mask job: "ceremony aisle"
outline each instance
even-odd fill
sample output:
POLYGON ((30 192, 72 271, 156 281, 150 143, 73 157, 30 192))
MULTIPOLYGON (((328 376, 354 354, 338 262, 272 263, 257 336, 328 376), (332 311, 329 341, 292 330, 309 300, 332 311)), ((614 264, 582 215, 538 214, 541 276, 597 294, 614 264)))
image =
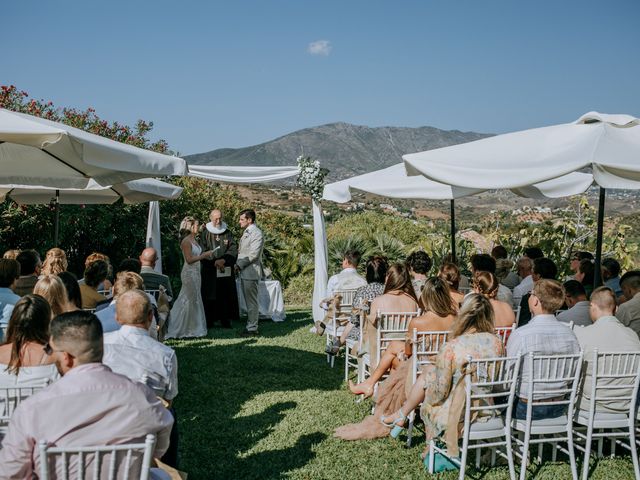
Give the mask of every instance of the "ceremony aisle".
MULTIPOLYGON (((412 448, 405 448, 404 443, 389 438, 370 441, 345 442, 331 437, 335 427, 362 419, 371 408, 368 402, 356 404, 343 383, 342 358, 338 359, 334 370, 327 366, 324 351, 324 339, 309 333, 312 313, 308 310, 287 311, 287 320, 282 323, 260 322, 261 337, 244 339, 237 335, 240 324, 233 330, 211 329, 207 339, 168 342, 176 349, 179 363, 179 394, 175 403, 179 419, 181 469, 189 473, 189 479, 328 479, 349 478, 364 479, 387 478, 402 479, 425 478, 419 457, 424 445, 418 433, 412 448)), ((601 459, 590 478, 618 480, 634 478, 630 458, 601 459)), ((536 473, 535 479, 570 479, 569 465, 563 462, 546 462, 536 473)), ((483 476, 488 480, 509 478, 507 467, 496 467, 483 476)), ((437 478, 457 478, 457 472, 449 472, 437 478)))

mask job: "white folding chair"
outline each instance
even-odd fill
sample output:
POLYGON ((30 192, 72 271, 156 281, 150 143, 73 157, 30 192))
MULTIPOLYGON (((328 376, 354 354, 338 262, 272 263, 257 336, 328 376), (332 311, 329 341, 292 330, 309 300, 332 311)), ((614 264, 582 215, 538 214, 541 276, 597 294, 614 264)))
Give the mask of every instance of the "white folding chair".
POLYGON ((521 306, 518 306, 513 308, 514 313, 515 317, 515 320, 514 323, 516 329, 519 323, 519 322, 521 310, 521 306))
MULTIPOLYGON (((412 351, 411 364, 412 374, 412 386, 416 383, 418 377, 418 373, 424 365, 433 364, 436 356, 442 346, 446 343, 449 332, 437 331, 417 331, 417 329, 413 329, 412 336, 412 351)), ((413 429, 415 420, 415 411, 411 411, 408 416, 407 441, 407 446, 411 446, 413 429)))
MULTIPOLYGON (((392 341, 404 340, 407 330, 409 322, 414 318, 420 315, 420 310, 413 312, 384 312, 378 311, 376 315, 376 347, 375 365, 377 366, 384 352, 392 341)), ((370 374, 369 369, 372 367, 371 356, 368 352, 360 358, 359 367, 359 382, 364 381, 366 377, 370 374)), ((361 332, 361 341, 362 343, 363 330, 361 332)))
POLYGON ((359 379, 358 368, 359 366, 357 352, 355 356, 351 352, 360 348, 362 344, 362 338, 363 326, 369 311, 369 301, 359 307, 360 309, 359 338, 356 342, 356 340, 347 338, 345 344, 345 382, 349 381, 349 371, 351 368, 355 369, 359 379))
POLYGON ((42 382, 34 386, 26 387, 0 387, 0 440, 6 433, 10 418, 17 407, 21 402, 38 391, 44 388, 48 383, 48 381, 43 379, 42 382))
POLYGON ((453 463, 459 466, 459 480, 464 479, 468 454, 468 450, 476 450, 476 467, 480 468, 481 448, 492 448, 492 461, 497 453, 508 460, 510 479, 515 480, 515 470, 511 439, 511 420, 521 358, 522 357, 504 357, 476 360, 468 357, 465 379, 465 399, 464 422, 462 437, 461 458, 450 457, 445 449, 439 448, 434 440, 430 440, 429 449, 430 453, 428 469, 430 473, 434 473, 434 462, 436 452, 446 456, 453 463), (474 421, 477 415, 483 421, 474 421))
POLYGON ((495 334, 501 339, 502 343, 506 346, 507 341, 509 337, 513 331, 517 326, 517 323, 515 323, 508 327, 496 327, 495 330, 495 334))
POLYGON ((38 445, 40 457, 40 480, 48 480, 58 478, 58 474, 65 480, 72 477, 79 479, 89 478, 89 471, 93 480, 127 480, 134 478, 145 480, 149 479, 149 473, 156 437, 152 434, 148 434, 144 443, 120 445, 65 447, 49 446, 46 440, 39 440, 38 445))
POLYGON ((611 439, 611 455, 614 456, 616 443, 631 451, 632 459, 636 478, 640 478, 640 473, 636 443, 635 421, 636 403, 640 378, 640 352, 598 352, 596 348, 593 353, 591 383, 589 391, 589 407, 588 411, 578 409, 574 418, 574 434, 581 442, 576 441, 576 448, 584 453, 582 478, 587 480, 589 471, 589 461, 593 439, 598 439, 598 456, 602 456, 602 439, 611 439), (619 403, 628 404, 627 411, 619 413, 598 411, 598 404, 605 404, 612 401, 619 403))
MULTIPOLYGON (((353 307, 353 301, 355 293, 358 289, 350 289, 346 290, 337 290, 334 295, 338 295, 341 296, 340 304, 335 306, 332 317, 329 323, 325 328, 326 347, 333 346, 334 340, 340 337, 347 322, 349 321, 353 307)), ((334 366, 335 356, 327 353, 327 361, 333 369, 334 366)))
POLYGON ((542 461, 543 445, 547 443, 553 445, 552 460, 555 461, 557 449, 569 456, 573 480, 578 479, 575 457, 573 437, 573 413, 580 376, 583 353, 576 354, 556 355, 536 355, 529 353, 521 363, 521 386, 527 384, 527 396, 519 400, 526 402, 527 408, 526 419, 512 419, 512 438, 519 448, 513 453, 521 459, 520 480, 524 480, 526 476, 530 445, 538 444, 538 460, 542 461), (566 405, 566 413, 558 417, 533 420, 532 415, 536 406, 566 405), (567 449, 560 446, 558 442, 567 442, 567 449), (525 377, 522 373, 525 365, 529 373, 525 377), (523 439, 517 438, 516 433, 522 434, 523 439))

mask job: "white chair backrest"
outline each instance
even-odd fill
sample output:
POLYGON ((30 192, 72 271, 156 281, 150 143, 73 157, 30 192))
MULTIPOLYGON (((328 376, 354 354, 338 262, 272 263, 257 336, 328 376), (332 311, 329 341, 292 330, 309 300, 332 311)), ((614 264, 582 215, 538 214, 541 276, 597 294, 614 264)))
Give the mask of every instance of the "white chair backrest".
POLYGON ((160 290, 158 289, 146 289, 144 290, 147 294, 151 295, 157 300, 160 293, 160 290))
POLYGON ((517 326, 517 323, 515 323, 508 327, 496 327, 495 329, 495 333, 501 340, 504 346, 505 344, 506 346, 507 339, 508 341, 509 336, 517 326))
POLYGON ((378 345, 377 354, 377 364, 389 343, 395 340, 404 340, 410 321, 414 318, 420 315, 420 310, 413 312, 377 312, 377 341, 378 345))
POLYGON ((40 480, 52 480, 58 478, 66 479, 75 478, 79 480, 89 478, 104 480, 127 480, 135 478, 145 480, 149 479, 149 467, 151 463, 155 439, 155 435, 148 434, 144 443, 136 444, 76 447, 49 447, 46 440, 39 440, 38 445, 40 457, 40 480))
POLYGON ((413 329, 412 336, 412 370, 413 384, 417 379, 418 373, 424 365, 434 363, 435 357, 441 348, 447 341, 449 332, 437 331, 417 331, 417 329, 413 329))
POLYGON ((25 399, 42 389, 47 385, 47 381, 44 379, 41 385, 26 387, 0 387, 0 433, 3 433, 8 425, 11 416, 18 405, 25 399))
POLYGON ((514 324, 516 328, 518 327, 521 310, 521 306, 516 306, 518 307, 514 307, 513 310, 515 315, 515 319, 514 324))
POLYGON ((471 417, 474 412, 481 412, 493 416, 499 416, 504 409, 506 413, 506 421, 508 425, 511 417, 517 385, 519 381, 520 362, 522 357, 501 357, 475 360, 469 357, 466 369, 468 373, 465 377, 465 392, 466 393, 464 435, 468 435, 471 427, 471 417))
POLYGON ((640 351, 626 352, 599 352, 596 348, 593 352, 591 373, 590 412, 595 412, 597 402, 623 402, 629 405, 632 417, 635 409, 640 379, 640 351))
POLYGON ((582 352, 575 354, 553 355, 536 355, 529 353, 520 365, 527 365, 528 374, 521 379, 522 383, 527 383, 527 400, 528 406, 562 404, 573 406, 579 382, 583 356, 582 352), (549 401, 548 398, 557 398, 558 400, 549 401))

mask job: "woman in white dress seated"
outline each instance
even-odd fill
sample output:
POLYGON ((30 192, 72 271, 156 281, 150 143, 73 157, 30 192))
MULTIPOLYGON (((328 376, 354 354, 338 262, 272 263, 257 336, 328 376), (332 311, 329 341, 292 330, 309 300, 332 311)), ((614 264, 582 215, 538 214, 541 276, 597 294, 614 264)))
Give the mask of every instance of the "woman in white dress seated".
POLYGON ((203 252, 195 237, 199 227, 199 222, 192 217, 185 217, 180 224, 181 249, 183 254, 184 264, 181 273, 182 288, 171 310, 166 338, 203 337, 207 335, 206 319, 201 294, 201 281, 200 260, 213 258, 213 251, 203 252))
MULTIPOLYGON (((48 344, 49 334, 49 325, 51 317, 51 309, 47 301, 39 295, 30 294, 23 297, 16 304, 8 324, 6 342, 0 346, 0 388, 14 387, 43 387, 59 378, 59 374, 53 358, 45 353, 44 348, 48 344)), ((0 415, 4 406, 0 404, 0 415)))

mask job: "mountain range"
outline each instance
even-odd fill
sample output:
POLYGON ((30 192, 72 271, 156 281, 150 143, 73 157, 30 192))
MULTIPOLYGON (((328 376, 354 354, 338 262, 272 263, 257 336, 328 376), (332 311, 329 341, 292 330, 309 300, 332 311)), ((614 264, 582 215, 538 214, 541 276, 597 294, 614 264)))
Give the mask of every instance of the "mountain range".
POLYGON ((432 127, 370 127, 338 122, 299 130, 267 142, 243 148, 223 148, 184 157, 189 163, 205 165, 262 166, 294 165, 297 157, 303 154, 320 161, 321 165, 329 170, 328 181, 335 181, 383 168, 399 163, 403 154, 418 152, 481 139, 492 135, 473 132, 463 132, 456 130, 442 130, 432 127))

